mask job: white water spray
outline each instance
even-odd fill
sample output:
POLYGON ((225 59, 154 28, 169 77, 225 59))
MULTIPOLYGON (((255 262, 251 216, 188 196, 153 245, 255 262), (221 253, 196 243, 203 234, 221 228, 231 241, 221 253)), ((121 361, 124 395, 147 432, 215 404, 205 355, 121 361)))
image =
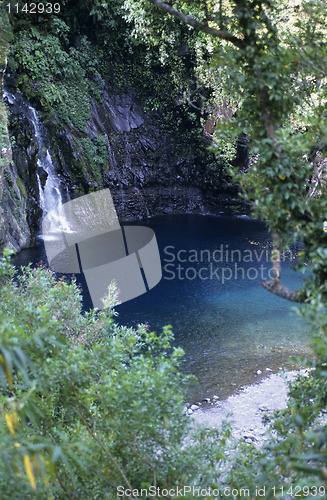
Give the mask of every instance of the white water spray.
POLYGON ((38 148, 37 173, 36 173, 39 192, 39 200, 43 218, 48 215, 51 221, 51 232, 47 238, 55 238, 55 233, 62 231, 69 232, 69 225, 62 209, 63 202, 62 195, 62 183, 55 171, 50 152, 46 147, 44 140, 44 136, 41 124, 37 113, 35 109, 25 101, 20 93, 16 95, 5 89, 3 94, 9 104, 19 106, 33 126, 38 148), (42 170, 46 177, 45 185, 42 185, 42 170))
POLYGON ((51 238, 51 234, 61 231, 69 232, 69 224, 62 209, 63 202, 62 198, 61 181, 57 174, 56 174, 50 152, 45 146, 43 138, 41 125, 36 111, 33 107, 28 105, 29 117, 34 128, 39 152, 37 163, 39 170, 43 170, 47 175, 46 181, 43 187, 39 173, 37 171, 37 178, 39 190, 40 207, 41 207, 43 214, 43 219, 46 215, 51 221, 51 226, 52 230, 47 238, 51 238))

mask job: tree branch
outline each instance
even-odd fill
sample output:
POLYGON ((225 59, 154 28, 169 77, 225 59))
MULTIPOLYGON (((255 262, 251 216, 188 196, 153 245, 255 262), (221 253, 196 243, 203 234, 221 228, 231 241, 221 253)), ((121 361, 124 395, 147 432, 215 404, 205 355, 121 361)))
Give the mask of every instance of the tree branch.
POLYGON ((278 244, 278 235, 274 232, 272 233, 273 243, 273 254, 274 254, 272 262, 273 262, 274 278, 271 280, 266 280, 261 283, 264 288, 270 292, 282 298, 295 302, 303 302, 302 293, 301 295, 300 290, 292 290, 286 286, 282 284, 281 279, 281 273, 280 248, 278 244))
POLYGON ((61 487, 67 496, 68 499, 71 500, 72 498, 72 497, 69 493, 62 481, 60 477, 58 472, 56 470, 55 475, 61 487))
MULTIPOLYGON (((258 83, 256 91, 260 112, 260 120, 264 128, 266 135, 271 141, 271 146, 276 157, 283 163, 283 148, 278 138, 276 131, 278 128, 275 117, 274 110, 270 96, 270 91, 265 81, 261 70, 257 68, 257 60, 260 59, 260 52, 255 27, 248 25, 249 19, 245 17, 243 21, 243 32, 246 34, 243 39, 236 37, 223 29, 217 29, 200 22, 193 18, 179 11, 170 5, 159 0, 149 0, 162 10, 174 16, 194 28, 209 34, 217 38, 231 42, 235 46, 243 50, 250 46, 254 49, 251 54, 246 56, 251 71, 258 83), (250 29, 250 34, 247 33, 250 29)), ((273 233, 273 246, 279 258, 273 260, 273 268, 276 276, 271 280, 267 280, 262 283, 263 287, 274 294, 291 301, 299 302, 303 302, 303 295, 300 290, 293 291, 281 283, 281 274, 280 253, 278 243, 278 236, 273 233)), ((271 23, 265 15, 267 29, 271 29, 271 23)))
POLYGON ((198 21, 192 17, 181 12, 170 5, 160 0, 149 0, 159 8, 165 12, 170 14, 196 29, 204 32, 213 36, 230 42, 234 45, 240 48, 244 48, 244 41, 241 39, 231 34, 227 31, 222 29, 218 29, 211 27, 207 24, 198 21))
POLYGON ((302 303, 304 302, 298 290, 295 291, 288 288, 287 286, 283 285, 279 278, 275 278, 277 279, 263 281, 262 284, 263 287, 270 292, 282 298, 295 302, 302 303))
MULTIPOLYGON (((119 473, 130 490, 132 491, 133 489, 124 472, 119 465, 115 459, 106 447, 91 429, 86 419, 84 418, 81 406, 81 403, 78 397, 73 383, 72 388, 78 405, 79 411, 77 412, 81 420, 89 433, 102 449, 119 473)), ((134 499, 133 495, 131 498, 134 499)))

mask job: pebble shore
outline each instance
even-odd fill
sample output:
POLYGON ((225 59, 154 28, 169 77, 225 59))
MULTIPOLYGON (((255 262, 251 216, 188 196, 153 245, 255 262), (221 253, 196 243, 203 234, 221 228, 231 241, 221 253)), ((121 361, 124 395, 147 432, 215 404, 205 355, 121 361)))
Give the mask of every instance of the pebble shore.
MULTIPOLYGON (((198 403, 187 408, 185 413, 197 423, 203 425, 207 428, 220 428, 223 421, 228 420, 232 425, 232 433, 235 438, 244 440, 255 445, 260 446, 268 439, 267 430, 262 418, 265 414, 269 415, 276 410, 280 410, 286 408, 287 404, 288 382, 294 380, 299 372, 297 371, 287 371, 289 372, 273 374, 263 379, 258 383, 243 387, 238 393, 220 401, 217 396, 210 398, 205 398, 205 401, 198 403)), ((305 374, 305 369, 300 371, 305 374)))

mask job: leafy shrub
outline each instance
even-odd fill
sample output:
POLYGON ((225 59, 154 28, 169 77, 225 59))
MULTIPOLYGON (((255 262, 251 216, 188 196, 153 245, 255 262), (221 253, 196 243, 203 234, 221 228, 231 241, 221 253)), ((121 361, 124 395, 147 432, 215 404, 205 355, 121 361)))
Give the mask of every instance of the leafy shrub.
POLYGON ((74 281, 57 280, 52 272, 41 267, 35 269, 25 268, 18 275, 6 257, 0 261, 0 364, 1 368, 0 459, 1 498, 40 498, 114 498, 118 484, 140 489, 143 485, 162 487, 195 482, 200 471, 211 479, 217 475, 212 456, 223 457, 218 440, 209 438, 205 445, 195 439, 186 445, 185 438, 190 431, 188 421, 183 415, 183 401, 186 387, 191 380, 178 371, 182 350, 169 347, 173 335, 167 326, 159 336, 151 332, 143 325, 134 329, 117 326, 114 321, 114 310, 109 308, 82 314, 80 292, 74 281))

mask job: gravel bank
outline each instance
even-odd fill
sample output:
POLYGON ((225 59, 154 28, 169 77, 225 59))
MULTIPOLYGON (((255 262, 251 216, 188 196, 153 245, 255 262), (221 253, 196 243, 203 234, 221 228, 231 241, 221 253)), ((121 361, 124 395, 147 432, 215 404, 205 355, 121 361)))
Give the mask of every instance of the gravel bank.
POLYGON ((190 416, 196 422, 203 425, 208 428, 219 428, 222 422, 227 419, 232 423, 233 435, 237 438, 242 438, 247 441, 259 446, 265 442, 268 438, 266 435, 267 429, 262 420, 264 414, 270 414, 274 411, 286 408, 288 387, 287 382, 295 379, 299 371, 288 371, 290 372, 273 374, 262 380, 258 383, 244 387, 240 392, 229 397, 225 400, 220 401, 216 401, 209 407, 203 407, 193 412, 190 416))

